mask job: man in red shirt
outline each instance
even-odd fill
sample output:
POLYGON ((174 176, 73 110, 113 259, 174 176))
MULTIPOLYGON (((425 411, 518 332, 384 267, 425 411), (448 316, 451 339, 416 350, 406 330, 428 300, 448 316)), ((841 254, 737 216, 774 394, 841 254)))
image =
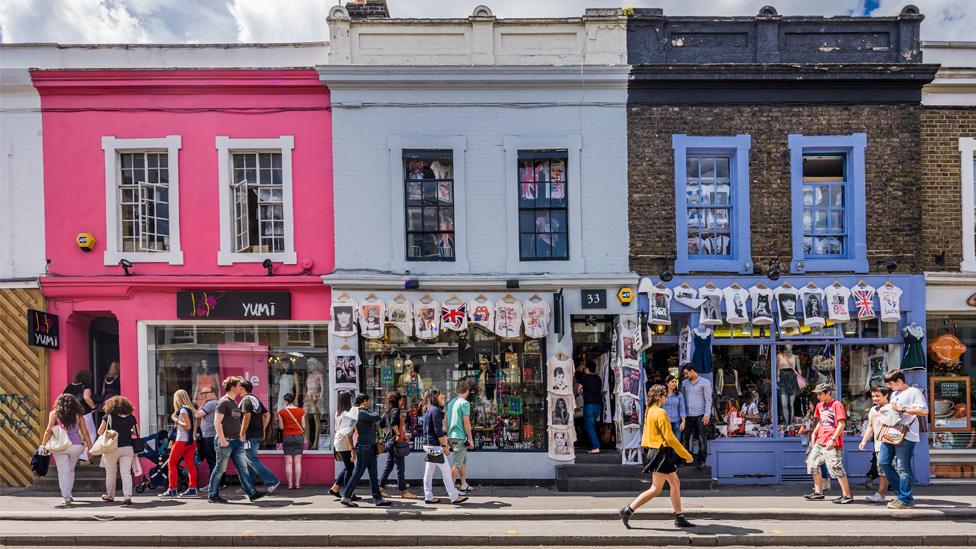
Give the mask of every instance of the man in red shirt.
POLYGON ((831 477, 837 479, 842 489, 842 496, 831 501, 837 504, 846 504, 854 501, 843 463, 843 437, 847 418, 844 406, 832 396, 833 387, 826 383, 821 383, 814 390, 819 402, 815 411, 815 416, 818 422, 811 436, 810 443, 812 447, 808 453, 806 462, 808 473, 814 477, 814 492, 803 497, 809 500, 824 500, 823 481, 820 470, 821 465, 825 464, 831 477))

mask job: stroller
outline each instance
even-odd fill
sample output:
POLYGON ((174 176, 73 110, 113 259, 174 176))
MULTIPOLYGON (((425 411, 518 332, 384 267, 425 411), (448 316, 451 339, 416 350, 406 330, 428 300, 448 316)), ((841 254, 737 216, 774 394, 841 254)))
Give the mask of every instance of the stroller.
MULTIPOLYGON (((145 443, 145 450, 136 455, 152 462, 153 466, 149 470, 148 475, 144 474, 139 482, 133 489, 141 495, 147 489, 159 489, 169 487, 169 462, 171 450, 173 443, 169 440, 168 431, 160 430, 156 434, 141 438, 145 443)), ((181 493, 188 487, 188 476, 184 468, 179 468, 178 488, 181 493)))

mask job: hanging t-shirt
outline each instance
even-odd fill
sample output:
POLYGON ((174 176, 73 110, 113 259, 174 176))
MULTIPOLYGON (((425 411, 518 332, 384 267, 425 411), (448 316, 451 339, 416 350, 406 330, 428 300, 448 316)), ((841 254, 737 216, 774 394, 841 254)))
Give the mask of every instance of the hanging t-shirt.
POLYGON ((876 316, 873 298, 876 292, 874 287, 866 284, 860 284, 851 288, 851 292, 856 310, 856 317, 860 320, 867 320, 874 319, 876 316))
POLYGON ((547 360, 549 385, 548 392, 554 395, 573 395, 573 382, 575 367, 573 360, 568 357, 564 360, 560 360, 554 355, 547 360))
POLYGON ((705 286, 699 289, 698 296, 704 300, 701 306, 699 325, 721 325, 723 322, 721 316, 721 302, 724 296, 722 290, 716 287, 705 286))
POLYGON ((671 325, 670 310, 670 306, 673 293, 671 288, 654 286, 648 294, 650 313, 648 319, 648 324, 657 325, 671 325))
POLYGON ((468 312, 472 323, 479 325, 491 331, 494 331, 494 322, 495 308, 493 303, 485 298, 481 297, 473 300, 468 303, 468 312))
POLYGON ((400 304, 394 299, 387 304, 387 321, 402 332, 405 336, 410 337, 413 333, 413 308, 411 302, 405 300, 400 304))
POLYGON ((512 338, 519 337, 521 330, 522 321, 521 316, 522 307, 520 302, 514 300, 510 302, 503 299, 495 303, 495 333, 502 338, 512 338))
POLYGON ((729 286, 723 290, 726 310, 726 319, 729 324, 743 324, 749 322, 749 318, 746 304, 750 296, 749 291, 737 286, 729 286))
POLYGON ((371 339, 382 338, 385 334, 384 317, 385 319, 385 307, 383 301, 365 301, 360 305, 359 316, 359 321, 361 333, 363 337, 371 339))
POLYGON ((435 300, 431 300, 426 303, 419 301, 414 305, 415 317, 415 335, 420 339, 434 339, 438 337, 440 332, 441 311, 439 303, 435 300))
POLYGON ((358 372, 361 363, 357 354, 339 354, 334 356, 335 383, 336 387, 345 387, 354 388, 358 387, 358 372))
POLYGON ((769 287, 755 285, 749 289, 752 307, 752 324, 758 326, 765 326, 773 323, 773 310, 772 306, 773 300, 773 292, 769 287))
POLYGON ((693 354, 691 328, 687 325, 685 325, 680 332, 679 337, 679 365, 691 363, 693 354))
POLYGON ((356 326, 357 302, 352 299, 338 302, 333 302, 331 310, 331 333, 338 337, 350 337, 356 335, 357 331, 356 326))
POLYGON ((849 301, 851 290, 844 286, 836 284, 832 284, 824 289, 827 302, 828 317, 831 321, 838 322, 846 322, 850 320, 849 301))
POLYGON ((818 287, 812 286, 806 286, 801 289, 800 294, 802 302, 804 318, 804 325, 810 327, 823 327, 825 323, 823 303, 824 291, 818 287))
POLYGON ((795 328, 799 327, 800 312, 798 308, 798 302, 799 298, 797 290, 790 286, 784 285, 777 288, 773 293, 778 304, 779 324, 780 328, 795 328))
POLYGON ((620 380, 621 378, 621 394, 629 395, 633 398, 639 398, 642 392, 641 374, 640 369, 636 363, 631 363, 626 360, 621 368, 620 380))
POLYGON ((674 299, 680 303, 692 309, 698 309, 702 304, 704 300, 699 298, 697 290, 693 288, 685 283, 678 286, 673 289, 674 299))
POLYGON ((894 322, 896 323, 900 321, 900 297, 903 292, 899 287, 892 285, 886 283, 877 289, 877 293, 880 305, 880 317, 882 322, 894 322))
POLYGON ((443 303, 440 308, 441 326, 443 329, 458 332, 467 330, 468 319, 467 314, 467 304, 463 302, 443 303))
POLYGON ((572 427, 560 427, 550 426, 548 430, 549 441, 548 448, 548 458, 560 461, 567 461, 575 458, 574 446, 576 441, 575 429, 572 427))
POLYGON ((526 337, 534 339, 542 338, 547 336, 549 332, 550 308, 547 301, 541 299, 530 299, 523 304, 523 318, 526 337))

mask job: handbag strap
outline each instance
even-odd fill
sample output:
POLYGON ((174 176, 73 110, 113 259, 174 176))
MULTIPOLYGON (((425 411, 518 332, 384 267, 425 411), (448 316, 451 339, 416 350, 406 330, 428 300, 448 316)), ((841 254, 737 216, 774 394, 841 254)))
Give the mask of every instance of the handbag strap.
POLYGON ((305 430, 301 423, 297 421, 292 413, 288 407, 285 407, 283 410, 287 413, 291 419, 300 429, 303 435, 305 432, 305 430))

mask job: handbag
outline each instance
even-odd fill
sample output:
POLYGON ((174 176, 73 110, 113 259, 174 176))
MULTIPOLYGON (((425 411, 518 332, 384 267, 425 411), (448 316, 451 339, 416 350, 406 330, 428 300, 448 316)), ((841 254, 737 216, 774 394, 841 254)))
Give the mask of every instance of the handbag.
POLYGON ((909 430, 911 425, 917 419, 917 415, 909 425, 896 424, 894 425, 883 425, 880 430, 879 439, 883 442, 895 446, 901 445, 905 440, 906 435, 909 430))
POLYGON ((39 477, 43 477, 47 475, 50 463, 50 454, 42 454, 40 449, 38 449, 31 458, 31 470, 39 477))
POLYGON ((437 453, 434 453, 430 451, 427 451, 425 457, 425 462, 437 464, 441 464, 445 463, 445 455, 443 450, 437 453))
POLYGON ((796 376, 797 385, 800 391, 802 391, 806 388, 808 384, 806 378, 798 371, 794 368, 794 372, 796 376))
POLYGON ((47 449, 52 452, 63 452, 70 448, 72 444, 65 429, 59 425, 55 425, 52 429, 52 435, 46 445, 47 449))
POLYGON ((111 429, 111 415, 106 416, 107 428, 104 433, 97 438, 89 452, 89 455, 96 456, 113 453, 118 450, 118 433, 111 429))
POLYGON ((394 442, 394 452, 397 457, 406 458, 411 452, 411 447, 409 442, 407 442, 405 435, 403 414, 399 414, 399 430, 400 434, 394 442))

